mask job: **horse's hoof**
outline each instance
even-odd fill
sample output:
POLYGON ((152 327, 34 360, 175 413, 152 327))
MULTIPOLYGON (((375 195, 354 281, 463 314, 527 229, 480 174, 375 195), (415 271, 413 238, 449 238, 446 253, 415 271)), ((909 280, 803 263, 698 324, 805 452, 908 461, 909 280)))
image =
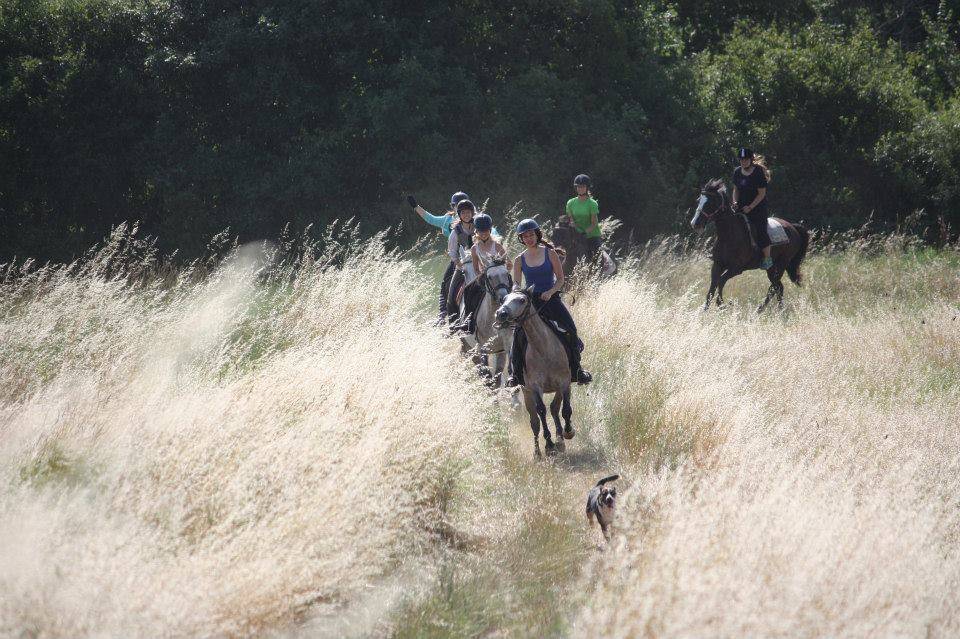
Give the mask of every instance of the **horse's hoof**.
POLYGON ((547 440, 545 447, 546 453, 548 456, 556 454, 557 450, 557 447, 552 440, 547 440))
POLYGON ((572 427, 568 427, 563 430, 563 438, 568 440, 573 439, 575 435, 575 431, 572 427))

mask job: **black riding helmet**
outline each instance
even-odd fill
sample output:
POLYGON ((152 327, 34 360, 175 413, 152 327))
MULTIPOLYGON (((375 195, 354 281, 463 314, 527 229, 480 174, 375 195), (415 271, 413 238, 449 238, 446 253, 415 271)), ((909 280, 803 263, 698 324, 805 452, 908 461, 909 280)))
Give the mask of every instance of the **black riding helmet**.
POLYGON ((450 201, 450 206, 452 210, 455 207, 462 201, 469 201, 469 196, 465 192, 459 191, 452 195, 450 201))
POLYGON ((584 174, 579 174, 574 179, 574 186, 584 185, 589 188, 591 185, 591 179, 588 175, 584 174))
POLYGON ((753 159, 753 153, 751 149, 746 147, 741 147, 738 152, 738 159, 748 159, 746 158, 753 159))
POLYGON ((474 226, 477 231, 488 231, 492 230, 493 224, 492 219, 488 214, 480 213, 473 218, 474 226))

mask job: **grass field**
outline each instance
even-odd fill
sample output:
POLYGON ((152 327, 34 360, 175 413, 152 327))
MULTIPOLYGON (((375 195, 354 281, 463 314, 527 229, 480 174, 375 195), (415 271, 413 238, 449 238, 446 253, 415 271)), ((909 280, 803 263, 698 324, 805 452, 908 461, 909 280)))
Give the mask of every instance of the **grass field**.
POLYGON ((726 309, 700 312, 710 264, 701 250, 679 251, 673 242, 638 248, 616 278, 579 291, 572 308, 587 347, 584 361, 596 381, 573 392, 575 436, 564 455, 536 462, 526 417, 488 395, 452 343, 432 328, 435 263, 386 251, 378 238, 358 248, 346 239, 293 264, 245 247, 218 264, 174 271, 161 268, 147 245, 120 231, 107 246, 75 266, 5 271, 0 298, 0 637, 141 636, 510 636, 643 637, 742 636, 949 637, 960 634, 960 251, 923 249, 900 237, 874 238, 816 250, 804 265, 804 287, 787 286, 785 311, 754 315, 766 277, 753 271, 729 282, 726 309), (619 472, 622 496, 614 539, 605 551, 583 515, 586 491, 601 475, 619 472))

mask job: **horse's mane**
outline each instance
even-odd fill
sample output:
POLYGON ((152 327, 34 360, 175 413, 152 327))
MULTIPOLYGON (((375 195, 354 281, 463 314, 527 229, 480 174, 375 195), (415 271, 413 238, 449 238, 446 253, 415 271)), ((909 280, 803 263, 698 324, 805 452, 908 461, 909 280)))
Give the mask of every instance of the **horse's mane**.
POLYGON ((726 193, 726 186, 724 180, 721 178, 716 178, 707 181, 702 190, 707 191, 712 191, 720 193, 726 193))

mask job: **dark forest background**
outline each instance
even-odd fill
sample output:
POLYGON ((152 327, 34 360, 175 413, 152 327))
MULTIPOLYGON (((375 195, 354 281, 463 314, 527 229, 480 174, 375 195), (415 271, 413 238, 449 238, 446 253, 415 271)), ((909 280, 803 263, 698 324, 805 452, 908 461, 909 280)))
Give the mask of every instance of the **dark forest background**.
POLYGON ((143 231, 158 237, 162 250, 198 255, 212 235, 227 227, 244 242, 355 215, 368 232, 405 220, 412 233, 425 230, 402 201, 411 192, 429 209, 440 213, 453 190, 464 189, 496 215, 522 199, 525 212, 556 215, 570 194, 573 175, 591 173, 603 215, 616 215, 638 239, 682 229, 697 187, 712 176, 730 177, 737 145, 745 144, 769 156, 774 176, 770 191, 771 212, 836 230, 862 225, 871 215, 878 229, 893 228, 921 208, 921 225, 960 227, 960 31, 956 22, 960 1, 753 0, 448 2, 444 0, 210 1, 0 0, 0 263, 16 256, 66 260, 78 255, 124 220, 141 220, 143 231))

